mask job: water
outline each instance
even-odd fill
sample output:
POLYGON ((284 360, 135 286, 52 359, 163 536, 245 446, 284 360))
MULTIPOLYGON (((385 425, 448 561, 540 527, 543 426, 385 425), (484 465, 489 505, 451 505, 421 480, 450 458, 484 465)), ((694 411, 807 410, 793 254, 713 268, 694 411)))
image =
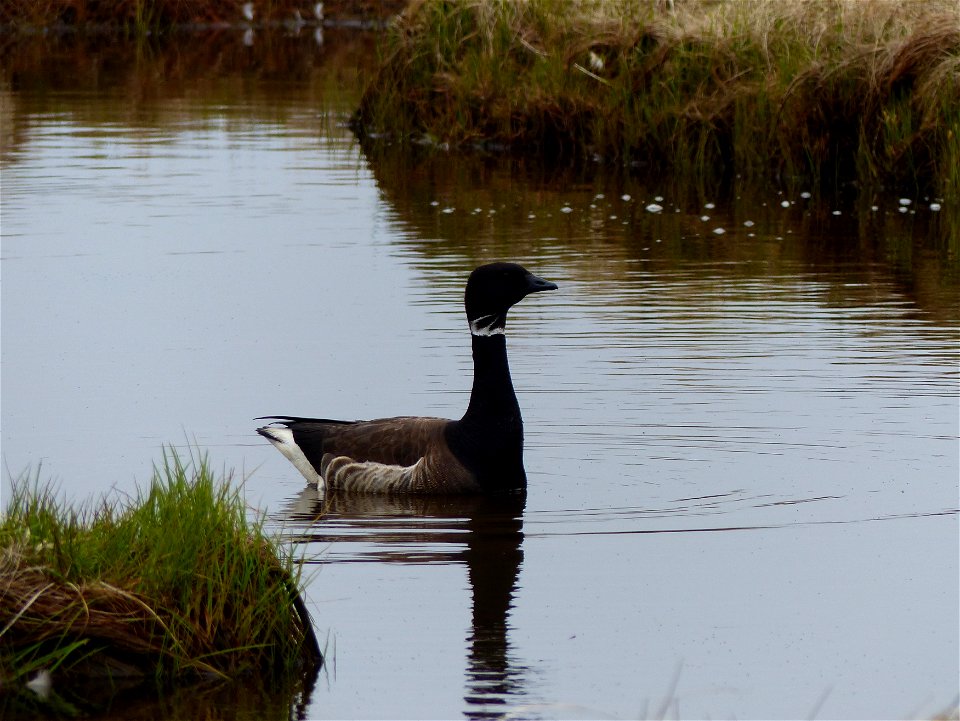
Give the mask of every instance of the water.
POLYGON ((245 495, 279 533, 299 542, 309 565, 307 597, 330 662, 305 699, 199 697, 240 716, 278 718, 302 704, 306 718, 801 718, 929 718, 956 701, 958 669, 958 264, 941 214, 918 197, 905 214, 894 197, 854 204, 769 195, 700 191, 491 159, 367 155, 345 127, 372 52, 372 36, 328 32, 321 45, 311 36, 225 46, 222 66, 208 61, 212 44, 159 48, 134 62, 119 62, 130 49, 108 45, 71 54, 55 43, 40 55, 68 59, 36 67, 27 48, 8 49, 3 90, 2 453, 9 475, 37 466, 77 500, 142 486, 165 444, 196 445, 245 478, 245 495), (255 415, 280 414, 365 418, 403 413, 458 417, 468 401, 471 364, 461 287, 472 266, 501 257, 519 261, 561 288, 523 301, 507 320, 511 368, 526 422, 528 494, 508 502, 317 496, 283 458, 253 433, 255 415))

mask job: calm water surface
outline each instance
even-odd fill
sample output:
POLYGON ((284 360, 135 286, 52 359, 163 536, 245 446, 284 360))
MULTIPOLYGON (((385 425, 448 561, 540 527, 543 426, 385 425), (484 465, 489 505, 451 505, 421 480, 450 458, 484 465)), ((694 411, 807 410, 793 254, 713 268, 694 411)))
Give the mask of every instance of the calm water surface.
MULTIPOLYGON (((330 660, 304 704, 306 718, 927 718, 953 704, 958 691, 958 244, 925 198, 869 198, 858 205, 725 189, 722 195, 473 158, 400 158, 364 153, 345 126, 373 51, 372 38, 327 33, 326 38, 272 39, 272 57, 234 42, 221 66, 202 61, 209 49, 161 48, 125 63, 122 48, 9 50, 2 92, 2 389, 3 493, 25 467, 59 480, 65 495, 79 500, 142 487, 164 444, 196 445, 245 478, 247 500, 301 548, 309 564, 307 596, 330 660), (511 367, 526 422, 528 494, 508 501, 320 496, 254 430, 253 416, 279 414, 364 418, 403 413, 459 417, 468 401, 471 365, 461 288, 472 266, 494 259, 515 259, 561 286, 558 292, 529 298, 512 311, 508 325, 511 367)), ((241 718, 285 718, 288 705, 217 697, 199 699, 241 718)))

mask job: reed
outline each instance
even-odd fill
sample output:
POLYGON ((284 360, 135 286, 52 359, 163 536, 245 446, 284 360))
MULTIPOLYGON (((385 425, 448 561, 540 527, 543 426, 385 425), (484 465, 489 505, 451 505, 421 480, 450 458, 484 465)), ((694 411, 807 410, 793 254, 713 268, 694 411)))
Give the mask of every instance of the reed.
POLYGON ((52 674, 55 686, 75 680, 128 675, 167 683, 182 679, 234 678, 249 674, 280 676, 323 661, 299 591, 299 566, 264 530, 262 517, 250 522, 241 493, 228 474, 215 476, 205 457, 184 459, 170 449, 145 490, 133 499, 115 494, 76 510, 58 498, 52 486, 40 483, 37 476, 15 478, 10 503, 0 525, 0 687, 19 688, 39 671, 52 674))
POLYGON ((618 1, 614 0, 453 0, 446 2, 415 0, 385 39, 379 70, 366 91, 354 121, 361 134, 462 147, 501 148, 624 165, 659 173, 666 169, 695 176, 775 178, 785 183, 880 183, 960 198, 960 23, 954 0, 737 0, 618 1))

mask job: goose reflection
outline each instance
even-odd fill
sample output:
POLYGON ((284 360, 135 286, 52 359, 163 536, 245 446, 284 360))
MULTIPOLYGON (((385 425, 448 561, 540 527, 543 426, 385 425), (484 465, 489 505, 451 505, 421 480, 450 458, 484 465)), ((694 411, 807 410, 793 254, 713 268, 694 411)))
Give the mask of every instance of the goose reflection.
POLYGON ((282 517, 290 538, 298 542, 325 544, 330 550, 323 556, 326 562, 352 563, 365 562, 408 564, 465 564, 472 594, 472 625, 467 640, 466 715, 471 718, 502 717, 503 705, 518 701, 523 694, 528 669, 513 662, 509 653, 509 617, 523 555, 522 518, 526 500, 524 492, 500 496, 435 497, 337 493, 334 489, 324 493, 308 485, 289 502, 282 517), (363 542, 363 549, 357 549, 356 542, 363 542))

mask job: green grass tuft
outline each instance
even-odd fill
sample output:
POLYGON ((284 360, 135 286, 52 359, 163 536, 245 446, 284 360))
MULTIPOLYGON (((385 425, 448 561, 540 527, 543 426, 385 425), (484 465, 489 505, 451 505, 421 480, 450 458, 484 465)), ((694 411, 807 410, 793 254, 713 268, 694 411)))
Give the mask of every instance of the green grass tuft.
POLYGON ((13 495, 0 525, 0 686, 20 686, 40 670, 50 671, 56 688, 62 681, 128 674, 165 683, 181 679, 290 673, 322 662, 308 615, 299 594, 299 566, 264 530, 262 517, 250 522, 240 488, 232 483, 230 475, 215 476, 205 457, 185 459, 169 449, 146 490, 133 499, 115 494, 76 510, 59 499, 53 487, 25 474, 13 482, 13 495))

